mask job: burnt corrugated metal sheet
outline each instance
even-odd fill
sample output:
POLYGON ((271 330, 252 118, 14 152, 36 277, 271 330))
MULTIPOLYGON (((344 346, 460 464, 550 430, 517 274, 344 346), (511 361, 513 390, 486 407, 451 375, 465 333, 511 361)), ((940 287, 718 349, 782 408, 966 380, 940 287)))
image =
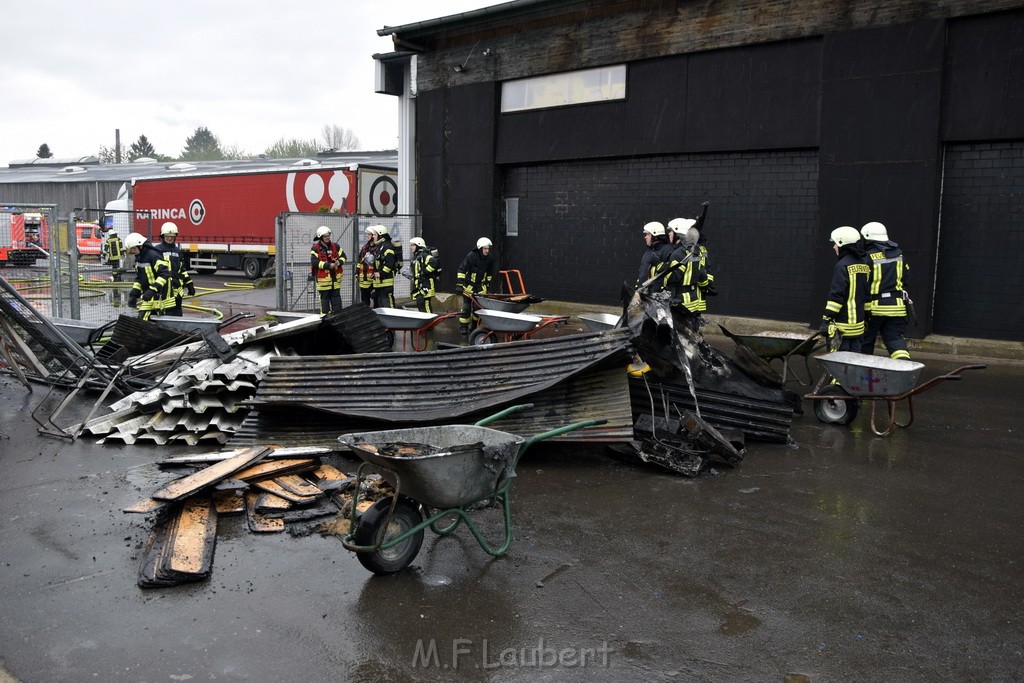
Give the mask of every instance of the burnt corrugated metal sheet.
MULTIPOLYGON (((156 321, 146 321, 139 318, 121 314, 117 319, 107 343, 125 349, 129 355, 135 355, 147 353, 151 351, 194 342, 200 339, 198 335, 180 331, 167 327, 158 325, 156 321)), ((103 355, 105 350, 101 347, 96 355, 103 355)))
POLYGON ((300 406, 329 413, 397 422, 421 423, 454 418, 494 406, 513 402, 583 373, 615 365, 622 366, 628 361, 628 329, 607 332, 573 335, 492 345, 462 347, 422 353, 395 353, 272 359, 268 376, 262 381, 252 402, 253 407, 280 406, 300 406))
POLYGON ((390 340, 386 329, 373 309, 361 303, 356 303, 337 312, 326 315, 322 320, 323 326, 332 330, 342 338, 342 352, 359 354, 385 352, 390 349, 390 340))
MULTIPOLYGON (((696 392, 700 417, 718 429, 735 429, 741 431, 747 438, 765 441, 786 443, 789 439, 789 431, 794 410, 789 403, 711 391, 699 387, 696 392)), ((654 415, 664 417, 662 395, 680 410, 690 410, 696 412, 694 400, 687 385, 666 383, 634 378, 629 381, 634 414, 651 414, 653 402, 654 415)), ((675 413, 669 418, 679 418, 675 413)))
MULTIPOLYGON (((533 408, 491 424, 493 428, 523 436, 531 436, 572 423, 585 420, 603 418, 608 420, 607 424, 567 433, 553 440, 578 442, 582 441, 606 443, 631 441, 633 435, 628 383, 623 367, 618 366, 582 375, 509 403, 504 403, 460 416, 455 422, 471 424, 515 403, 533 403, 533 408)), ((289 446, 309 445, 338 448, 337 436, 345 433, 415 426, 410 422, 386 422, 326 413, 297 407, 270 406, 260 410, 251 412, 230 442, 232 446, 271 443, 289 446)), ((453 423, 452 419, 436 423, 453 423)))

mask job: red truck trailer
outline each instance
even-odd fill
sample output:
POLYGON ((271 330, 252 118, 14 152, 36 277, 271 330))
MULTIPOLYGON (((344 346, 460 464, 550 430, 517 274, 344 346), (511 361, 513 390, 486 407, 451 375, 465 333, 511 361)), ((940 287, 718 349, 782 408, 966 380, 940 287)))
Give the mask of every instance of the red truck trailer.
POLYGON ((257 170, 134 178, 132 200, 123 207, 135 211, 134 230, 157 240, 164 221, 175 221, 179 230, 178 243, 188 262, 188 267, 204 275, 219 269, 238 269, 254 280, 267 269, 275 252, 275 222, 280 213, 326 211, 387 216, 397 214, 395 169, 377 166, 320 164, 314 168, 257 170))

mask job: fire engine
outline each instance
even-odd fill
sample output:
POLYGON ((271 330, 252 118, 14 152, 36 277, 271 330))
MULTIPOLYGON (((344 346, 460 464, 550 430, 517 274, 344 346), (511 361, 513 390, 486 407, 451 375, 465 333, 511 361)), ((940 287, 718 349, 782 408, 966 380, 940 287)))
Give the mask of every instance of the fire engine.
POLYGON ((43 213, 29 212, 11 212, 3 211, 0 215, 0 265, 20 266, 21 267, 34 265, 37 259, 46 258, 49 241, 49 227, 47 218, 43 213), (9 215, 8 221, 2 218, 9 215))
MULTIPOLYGON (((392 168, 347 163, 343 165, 318 164, 314 167, 278 167, 274 169, 169 175, 132 179, 132 199, 124 191, 115 202, 108 203, 106 221, 117 229, 127 210, 134 210, 133 230, 153 239, 158 239, 160 227, 164 221, 174 221, 179 228, 178 242, 189 268, 201 274, 210 274, 219 269, 239 269, 252 279, 259 277, 270 265, 275 252, 275 227, 277 217, 284 212, 314 212, 321 211, 388 216, 397 214, 397 171, 392 168)), ((123 239, 127 231, 117 230, 123 239)))

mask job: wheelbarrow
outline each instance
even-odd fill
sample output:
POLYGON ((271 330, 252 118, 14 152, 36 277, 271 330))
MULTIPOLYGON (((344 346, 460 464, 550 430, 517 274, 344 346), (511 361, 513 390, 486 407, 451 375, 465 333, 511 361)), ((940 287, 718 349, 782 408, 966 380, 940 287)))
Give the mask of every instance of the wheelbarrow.
POLYGON ((622 315, 603 313, 578 314, 579 318, 591 332, 603 332, 617 327, 622 321, 622 315))
POLYGON ((719 323, 722 332, 740 347, 750 351, 749 355, 761 359, 773 372, 772 361, 782 360, 781 385, 785 386, 791 372, 790 362, 793 357, 803 357, 807 378, 806 383, 793 370, 791 379, 802 386, 812 386, 813 377, 809 360, 811 353, 824 348, 825 343, 817 332, 809 336, 794 333, 777 331, 766 331, 753 335, 735 335, 719 323))
POLYGON ((448 425, 345 434, 338 441, 349 448, 364 461, 357 470, 351 520, 351 532, 343 538, 343 547, 356 553, 361 564, 374 574, 390 574, 403 570, 419 552, 426 528, 441 536, 449 535, 464 522, 483 550, 493 557, 504 555, 511 545, 512 533, 509 491, 519 459, 533 443, 575 430, 607 423, 603 418, 578 422, 526 438, 492 429, 485 426, 512 413, 529 409, 530 403, 510 407, 472 425, 448 425), (469 507, 492 500, 502 504, 504 523, 504 541, 495 548, 483 536, 469 514, 469 507), (394 489, 394 495, 381 499, 357 517, 358 496, 365 469, 375 468, 394 489))
POLYGON ((423 351, 428 347, 427 332, 442 321, 454 317, 456 313, 439 314, 429 313, 413 310, 383 307, 373 309, 380 321, 389 332, 389 346, 393 346, 395 341, 396 333, 402 333, 402 350, 423 351))
POLYGON ((568 321, 568 316, 540 316, 518 313, 509 313, 501 311, 481 309, 476 312, 480 319, 480 325, 471 332, 468 341, 470 345, 480 345, 498 342, 506 342, 527 339, 540 330, 552 325, 558 326, 568 321))
POLYGON ((825 354, 815 358, 838 383, 827 384, 803 398, 815 401, 814 411, 817 418, 823 423, 848 424, 856 417, 861 400, 871 401, 871 430, 877 436, 888 436, 898 427, 909 427, 914 421, 913 397, 947 380, 960 380, 963 371, 987 368, 984 364, 966 365, 917 385, 924 364, 914 361, 874 356, 844 351, 825 354), (876 408, 881 401, 886 403, 888 411, 886 424, 881 430, 876 422, 876 408), (896 414, 896 405, 903 400, 907 401, 909 417, 906 422, 898 422, 896 414))
POLYGON ((520 313, 526 310, 531 304, 544 302, 543 298, 525 294, 514 295, 496 294, 490 294, 486 295, 478 294, 472 298, 479 308, 490 310, 494 310, 511 313, 520 313))

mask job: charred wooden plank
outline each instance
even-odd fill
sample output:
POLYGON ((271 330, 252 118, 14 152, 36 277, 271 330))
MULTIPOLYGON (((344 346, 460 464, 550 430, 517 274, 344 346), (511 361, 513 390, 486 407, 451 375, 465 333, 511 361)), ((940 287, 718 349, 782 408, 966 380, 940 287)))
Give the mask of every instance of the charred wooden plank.
POLYGON ((308 504, 316 501, 318 496, 311 496, 299 495, 294 493, 280 484, 275 480, 263 480, 254 483, 255 487, 274 494, 291 502, 299 505, 308 504))
POLYGON ((302 458, 304 459, 286 459, 265 461, 236 473, 235 478, 244 481, 253 481, 261 479, 270 479, 280 476, 315 470, 319 464, 319 460, 302 458))
POLYGON ((211 499, 204 497, 194 497, 186 500, 178 514, 178 519, 174 528, 173 543, 163 565, 163 572, 167 577, 183 581, 198 580, 207 577, 211 570, 216 539, 217 517, 216 509, 211 499))
POLYGON ((205 468, 197 472, 176 480, 150 496, 155 499, 169 501, 181 500, 236 473, 257 461, 272 449, 262 446, 244 449, 242 453, 233 457, 205 468))
POLYGON ((280 532, 284 530, 285 524, 283 519, 268 519, 258 512, 256 508, 259 494, 253 491, 245 492, 246 517, 249 528, 252 532, 261 533, 269 533, 280 532))

